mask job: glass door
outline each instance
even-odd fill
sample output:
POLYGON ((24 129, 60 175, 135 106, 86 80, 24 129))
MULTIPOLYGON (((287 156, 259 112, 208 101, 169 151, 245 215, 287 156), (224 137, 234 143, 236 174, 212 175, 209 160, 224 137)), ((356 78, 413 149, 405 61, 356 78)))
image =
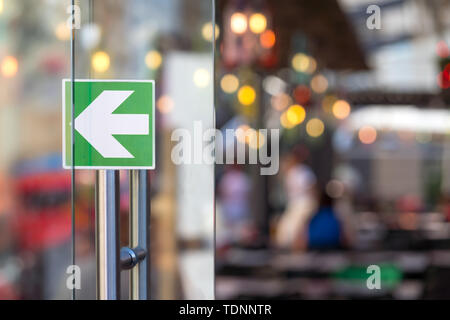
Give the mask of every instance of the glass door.
MULTIPOLYGON (((5 284, 0 290, 0 299, 97 299, 99 290, 96 251, 96 231, 102 223, 97 216, 102 174, 112 174, 115 180, 117 221, 115 225, 118 247, 135 249, 139 241, 136 230, 146 230, 147 299, 212 299, 214 295, 214 173, 213 154, 205 148, 215 141, 206 132, 214 127, 214 81, 213 2, 200 0, 106 0, 102 1, 88 0, 72 1, 28 0, 0 1, 0 57, 1 67, 0 88, 0 229, 0 276, 5 284), (149 205, 144 226, 130 213, 139 205, 139 200, 149 205), (97 112, 102 100, 109 109, 106 113, 97 112), (145 181, 146 189, 139 188, 139 181, 145 181)), ((137 280, 137 271, 121 270, 125 262, 123 254, 117 253, 120 291, 117 298, 125 299, 136 298, 136 288, 129 284, 137 280)), ((102 243, 107 246, 113 237, 102 243)))

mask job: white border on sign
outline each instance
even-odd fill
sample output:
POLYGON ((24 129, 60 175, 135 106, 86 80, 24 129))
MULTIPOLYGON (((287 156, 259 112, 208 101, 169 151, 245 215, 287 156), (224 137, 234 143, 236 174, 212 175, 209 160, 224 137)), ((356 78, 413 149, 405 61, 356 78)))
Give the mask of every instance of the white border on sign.
POLYGON ((93 80, 85 79, 75 79, 75 83, 80 82, 118 82, 151 83, 153 84, 152 89, 152 100, 153 98, 152 117, 153 134, 152 141, 152 160, 153 166, 72 166, 68 166, 66 163, 66 134, 65 123, 66 113, 65 84, 73 81, 70 79, 62 79, 62 127, 63 137, 62 141, 63 147, 62 151, 63 167, 65 169, 70 169, 74 168, 77 169, 100 170, 104 169, 107 170, 111 169, 116 170, 139 169, 154 170, 156 166, 155 153, 155 138, 156 134, 155 119, 155 110, 156 106, 155 101, 156 101, 155 92, 155 80, 107 80, 97 79, 93 80))

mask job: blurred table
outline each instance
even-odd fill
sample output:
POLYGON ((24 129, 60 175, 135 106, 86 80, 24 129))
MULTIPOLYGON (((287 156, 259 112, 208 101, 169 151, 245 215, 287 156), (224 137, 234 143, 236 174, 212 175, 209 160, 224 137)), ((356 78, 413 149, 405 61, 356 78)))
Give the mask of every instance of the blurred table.
POLYGON ((314 298, 321 299, 364 298, 419 299, 427 290, 427 276, 433 268, 450 269, 450 250, 414 251, 384 251, 362 252, 349 251, 290 253, 264 250, 231 249, 217 259, 217 298, 281 298, 285 299, 314 298), (364 282, 344 281, 336 277, 337 273, 348 268, 356 267, 365 268, 371 264, 380 265, 389 265, 397 269, 401 275, 401 279, 397 285, 379 290, 368 290, 364 282))

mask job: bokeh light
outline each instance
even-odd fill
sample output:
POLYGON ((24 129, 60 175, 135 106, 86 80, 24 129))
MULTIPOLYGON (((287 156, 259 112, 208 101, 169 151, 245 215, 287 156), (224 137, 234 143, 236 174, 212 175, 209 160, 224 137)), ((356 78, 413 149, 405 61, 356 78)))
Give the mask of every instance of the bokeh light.
POLYGON ((282 111, 286 109, 288 106, 292 104, 292 99, 288 94, 284 93, 280 93, 280 94, 273 96, 271 100, 271 105, 274 109, 278 111, 282 111))
POLYGON ((267 26, 267 20, 265 16, 263 14, 259 13, 255 13, 250 17, 249 24, 250 29, 253 33, 258 34, 259 34, 265 31, 267 26))
POLYGON ((291 129, 295 127, 295 125, 288 120, 287 116, 287 112, 283 112, 281 116, 280 117, 280 124, 286 129, 291 129))
POLYGON ((0 14, 3 13, 4 9, 4 0, 0 0, 0 14))
POLYGON ((242 13, 238 12, 234 13, 231 17, 231 29, 234 33, 238 34, 242 34, 246 32, 248 26, 247 19, 246 15, 242 13))
POLYGON ((273 76, 269 76, 264 79, 263 83, 263 87, 266 92, 273 96, 277 95, 281 93, 285 90, 287 86, 286 82, 279 78, 280 77, 273 76))
POLYGON ((304 121, 306 116, 306 112, 304 108, 302 106, 298 105, 293 105, 287 110, 286 115, 288 121, 295 126, 300 124, 304 121))
POLYGON ((276 37, 275 33, 271 30, 267 30, 261 34, 260 37, 260 42, 262 47, 266 49, 270 49, 275 46, 276 41, 276 37))
POLYGON ((169 96, 168 95, 164 95, 160 97, 157 102, 157 107, 159 111, 163 114, 167 114, 171 112, 172 111, 174 107, 174 103, 173 99, 169 96))
POLYGON ((94 23, 89 23, 84 25, 83 24, 83 28, 80 31, 79 39, 81 45, 85 50, 90 51, 98 47, 101 40, 102 34, 102 30, 101 28, 98 24, 94 23))
POLYGON ((71 30, 67 27, 66 23, 62 22, 55 27, 54 33, 57 39, 61 41, 66 41, 70 39, 71 37, 71 30))
POLYGON ((200 88, 204 88, 208 86, 210 82, 210 73, 205 69, 198 69, 194 72, 193 79, 194 83, 196 86, 200 88))
POLYGON ((311 87, 313 91, 319 94, 321 94, 327 91, 328 87, 328 81, 326 77, 320 74, 314 76, 311 81, 311 87))
POLYGON ((436 50, 438 55, 442 58, 445 58, 449 56, 450 55, 450 51, 445 41, 439 41, 436 46, 436 50))
POLYGON ((304 72, 308 74, 312 74, 316 71, 317 67, 317 62, 313 57, 309 57, 309 65, 306 71, 304 72))
POLYGON ((147 67, 152 70, 157 70, 161 65, 163 60, 161 55, 158 51, 154 50, 150 51, 146 54, 145 61, 147 67))
POLYGON ((92 67, 96 72, 100 72, 101 73, 105 72, 109 69, 110 65, 110 59, 109 55, 105 52, 104 51, 100 51, 95 53, 92 57, 92 67))
POLYGON ((239 80, 236 76, 231 74, 224 75, 221 81, 221 87, 224 92, 230 94, 236 92, 239 86, 239 80))
POLYGON ((305 72, 309 69, 310 65, 310 58, 306 55, 302 53, 298 53, 293 57, 292 62, 292 66, 294 69, 295 70, 299 72, 305 72))
POLYGON ((371 144, 375 142, 377 138, 377 133, 376 129, 370 126, 365 126, 359 129, 358 136, 360 140, 363 144, 371 144))
POLYGON ((350 114, 351 110, 350 104, 347 101, 343 100, 338 100, 333 104, 332 108, 332 112, 334 116, 338 119, 342 120, 347 118, 350 114))
POLYGON ((248 106, 254 103, 256 98, 256 93, 253 87, 249 86, 244 86, 239 90, 238 94, 238 98, 239 102, 243 105, 248 106))
MULTIPOLYGON (((212 42, 213 40, 213 30, 212 23, 210 22, 206 23, 205 23, 202 28, 202 37, 207 41, 212 42)), ((218 39, 220 35, 220 29, 218 25, 215 25, 215 39, 218 39)))
POLYGON ((311 118, 307 123, 306 127, 306 131, 308 135, 314 138, 320 137, 324 132, 325 128, 323 121, 317 118, 311 118))
POLYGON ((302 85, 298 85, 294 90, 293 94, 295 99, 298 104, 305 105, 308 103, 311 97, 311 91, 308 86, 302 85))
POLYGON ((16 58, 12 56, 8 56, 3 59, 3 60, 1 64, 1 71, 3 76, 7 78, 11 78, 15 76, 17 74, 18 70, 18 62, 16 58))
POLYGON ((450 88, 450 74, 448 70, 444 70, 438 74, 437 81, 438 84, 440 88, 445 89, 446 89, 450 88))

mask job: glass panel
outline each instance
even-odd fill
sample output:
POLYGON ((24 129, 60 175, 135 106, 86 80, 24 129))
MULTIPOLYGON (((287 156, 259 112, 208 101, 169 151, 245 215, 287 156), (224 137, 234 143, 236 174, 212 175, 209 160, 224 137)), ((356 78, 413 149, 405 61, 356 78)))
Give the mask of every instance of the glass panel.
MULTIPOLYGON (((0 50, 1 74, 0 81, 0 149, 0 225, 2 229, 0 243, 0 279, 0 298, 71 299, 71 291, 67 286, 70 275, 65 271, 72 264, 71 227, 71 191, 75 199, 75 263, 80 269, 80 289, 76 291, 76 299, 96 299, 95 220, 95 170, 75 169, 75 179, 71 180, 72 156, 71 81, 65 84, 66 95, 62 99, 66 115, 62 116, 61 95, 61 79, 71 79, 71 66, 75 66, 74 79, 117 80, 155 80, 155 117, 149 113, 149 130, 154 126, 156 146, 138 136, 143 129, 132 125, 110 137, 130 152, 151 157, 153 151, 156 168, 150 172, 151 188, 146 195, 151 201, 151 299, 198 298, 213 299, 214 253, 213 249, 214 185, 213 163, 195 163, 188 159, 180 163, 173 160, 172 151, 176 146, 188 155, 195 144, 185 145, 171 136, 183 128, 182 134, 193 142, 199 124, 203 131, 214 127, 213 90, 213 42, 209 35, 212 24, 212 2, 199 0, 133 0, 75 1, 75 22, 74 55, 71 61, 71 1, 28 0, 0 1, 0 50), (61 154, 66 156, 68 170, 63 170, 61 154), (66 134, 64 151, 62 138, 63 130, 66 134), (71 181, 77 186, 71 190, 71 181)), ((102 149, 94 145, 87 154, 81 154, 90 137, 79 128, 81 109, 92 103, 104 90, 126 91, 124 87, 114 84, 102 88, 95 84, 83 88, 83 84, 75 83, 75 132, 75 166, 85 166, 83 159, 101 159, 102 149)), ((129 192, 129 171, 120 170, 120 246, 128 246, 129 192)), ((140 115, 140 101, 134 92, 114 115, 140 115)), ((121 273, 121 299, 128 299, 128 270, 121 273)), ((145 102, 152 99, 148 86, 142 89, 145 102)), ((141 90, 138 82, 132 91, 141 90)), ((143 165, 136 157, 135 165, 143 165)))
MULTIPOLYGON (((213 298, 213 164, 195 164, 189 160, 182 163, 174 163, 171 150, 179 144, 172 138, 175 131, 185 129, 188 136, 194 138, 194 125, 197 121, 203 126, 203 130, 214 127, 213 118, 213 68, 212 41, 203 37, 202 30, 212 23, 212 6, 210 2, 196 0, 146 1, 142 0, 124 1, 109 0, 100 2, 90 1, 80 1, 83 25, 79 31, 75 58, 76 78, 97 79, 154 80, 156 90, 155 94, 156 110, 155 126, 156 138, 155 154, 156 170, 151 171, 151 191, 147 195, 151 200, 151 241, 152 299, 195 298, 213 298)), ((128 246, 128 212, 129 208, 128 185, 129 173, 123 169, 120 173, 121 192, 120 203, 120 220, 121 246, 128 246)), ((90 272, 84 272, 85 281, 92 283, 94 275, 92 267, 93 251, 87 251, 85 255, 78 251, 78 261, 87 261, 90 272)), ((128 272, 124 271, 121 278, 122 298, 128 297, 128 272)), ((77 240, 77 245, 92 238, 93 229, 89 228, 77 240)), ((92 289, 79 291, 79 298, 92 297, 92 289)), ((90 176, 91 182, 85 185, 92 188, 92 174, 80 171, 80 175, 90 176)), ((151 145, 145 144, 134 150, 152 149, 151 145)), ((183 152, 188 153, 191 146, 183 145, 183 152)), ((127 146, 126 136, 118 141, 127 146)), ((84 188, 80 186, 76 191, 82 195, 84 188)))

